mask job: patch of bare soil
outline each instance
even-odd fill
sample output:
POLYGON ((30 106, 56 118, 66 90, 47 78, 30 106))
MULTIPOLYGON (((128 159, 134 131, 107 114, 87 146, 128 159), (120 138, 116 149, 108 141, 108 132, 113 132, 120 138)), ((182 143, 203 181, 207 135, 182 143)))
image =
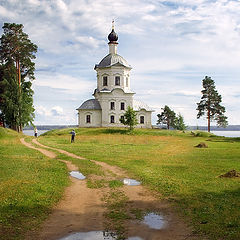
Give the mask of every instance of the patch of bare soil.
MULTIPOLYGON (((110 220, 105 219, 105 214, 107 210, 103 201, 105 194, 110 194, 113 190, 108 187, 106 187, 99 189, 87 188, 85 180, 78 180, 70 177, 72 182, 70 186, 66 188, 64 195, 61 201, 54 207, 52 212, 47 220, 43 224, 38 232, 31 233, 27 235, 26 240, 30 240, 34 239, 39 240, 56 240, 64 236, 77 232, 104 231, 106 227, 105 223, 110 220)), ((145 212, 152 212, 161 213, 166 223, 164 228, 160 229, 154 229, 150 228, 139 220, 135 219, 125 219, 124 222, 125 232, 127 237, 140 237, 145 240, 187 240, 200 239, 192 234, 192 229, 187 226, 182 219, 177 216, 173 209, 167 201, 160 201, 157 196, 142 186, 123 186, 119 189, 127 196, 127 203, 126 212, 136 209, 134 210, 145 212)), ((99 165, 100 165, 106 174, 106 179, 108 179, 109 175, 114 176, 119 179, 123 177, 127 177, 126 172, 119 168, 102 162, 92 161, 99 165)), ((49 157, 55 157, 52 152, 39 148, 37 148, 21 140, 22 143, 41 152, 49 157)), ((56 150, 69 156, 85 159, 81 157, 63 150, 53 148, 56 150)), ((77 167, 65 160, 69 170, 77 170, 77 167)), ((32 141, 42 147, 50 148, 39 143, 35 139, 32 141)))
POLYGON ((226 178, 231 178, 240 177, 240 172, 237 172, 236 170, 232 170, 228 172, 219 176, 221 178, 225 177, 226 178))
POLYGON ((201 148, 208 148, 207 144, 203 142, 200 143, 194 147, 201 148))

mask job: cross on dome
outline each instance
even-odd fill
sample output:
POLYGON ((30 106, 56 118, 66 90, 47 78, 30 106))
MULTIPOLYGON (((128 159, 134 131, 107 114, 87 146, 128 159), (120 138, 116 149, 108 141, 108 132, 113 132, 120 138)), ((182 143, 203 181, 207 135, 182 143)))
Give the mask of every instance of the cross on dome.
POLYGON ((112 20, 112 30, 110 34, 108 36, 109 43, 115 43, 116 44, 118 39, 118 35, 115 33, 114 28, 114 20, 112 20))

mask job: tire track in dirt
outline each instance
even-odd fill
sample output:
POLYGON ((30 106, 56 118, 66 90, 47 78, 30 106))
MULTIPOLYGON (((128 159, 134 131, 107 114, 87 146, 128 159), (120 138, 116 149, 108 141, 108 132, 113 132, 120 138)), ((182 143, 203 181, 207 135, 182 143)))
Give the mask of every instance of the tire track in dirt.
MULTIPOLYGON (((43 225, 37 238, 34 239, 55 240, 74 232, 84 232, 96 230, 104 231, 104 221, 105 223, 104 213, 106 209, 101 199, 112 190, 108 188, 94 189, 87 188, 86 181, 81 181, 71 178, 72 184, 66 190, 63 198, 58 205, 54 208, 52 213, 43 225)), ((138 236, 145 240, 186 240, 184 239, 192 240, 199 239, 199 236, 194 236, 192 229, 187 226, 180 217, 178 217, 173 209, 167 201, 161 201, 151 192, 142 186, 128 186, 124 185, 120 190, 126 195, 128 199, 127 204, 129 209, 137 209, 141 211, 147 211, 160 213, 163 215, 167 226, 160 230, 152 229, 138 221, 129 220, 124 223, 128 237, 138 236)), ((126 172, 119 167, 108 165, 107 163, 90 160, 101 166, 105 173, 111 172, 119 179, 127 176, 126 172)), ((33 139, 33 143, 41 147, 57 151, 71 157, 83 160, 86 158, 68 152, 64 150, 46 146, 33 139)), ((67 161, 63 161, 68 165, 69 164, 74 165, 74 169, 67 167, 71 170, 76 170, 76 166, 67 161)), ((27 240, 33 239, 34 238, 28 238, 27 240)), ((39 148, 34 148, 40 151, 39 148)), ((41 152, 44 154, 41 148, 41 152)))
MULTIPOLYGON (((53 208, 52 212, 48 218, 42 225, 38 231, 34 232, 28 233, 25 240, 55 240, 67 235, 73 232, 86 231, 92 231, 103 230, 103 224, 104 220, 103 213, 105 212, 105 208, 102 201, 103 193, 98 189, 91 189, 86 186, 86 181, 81 181, 77 179, 73 178, 69 176, 71 180, 71 185, 66 188, 62 200, 53 208)), ((24 141, 24 139, 20 139, 22 144, 28 147, 39 151, 45 155, 50 158, 56 158, 56 153, 43 149, 34 147, 33 145, 24 141)), ((67 166, 70 171, 77 170, 79 169, 73 164, 67 161, 63 161, 67 166)))

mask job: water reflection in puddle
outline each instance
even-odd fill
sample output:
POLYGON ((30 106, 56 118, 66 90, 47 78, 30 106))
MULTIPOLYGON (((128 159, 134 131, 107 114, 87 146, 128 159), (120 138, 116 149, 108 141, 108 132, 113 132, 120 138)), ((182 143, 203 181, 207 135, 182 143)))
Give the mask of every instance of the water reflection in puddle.
POLYGON ((83 174, 78 171, 72 171, 70 172, 70 176, 71 176, 78 179, 83 180, 86 178, 83 174))
POLYGON ((143 223, 147 225, 148 225, 149 228, 154 229, 160 230, 161 229, 165 227, 166 226, 166 222, 163 217, 163 216, 160 215, 152 212, 144 216, 143 223))
POLYGON ((136 186, 141 184, 142 183, 133 179, 124 178, 123 181, 124 184, 127 185, 132 186, 136 186))
MULTIPOLYGON (((92 231, 88 232, 85 232, 75 233, 67 236, 60 239, 58 240, 116 240, 117 238, 117 236, 115 234, 107 232, 101 231, 92 231)), ((143 240, 142 238, 136 237, 131 237, 126 240, 143 240)))

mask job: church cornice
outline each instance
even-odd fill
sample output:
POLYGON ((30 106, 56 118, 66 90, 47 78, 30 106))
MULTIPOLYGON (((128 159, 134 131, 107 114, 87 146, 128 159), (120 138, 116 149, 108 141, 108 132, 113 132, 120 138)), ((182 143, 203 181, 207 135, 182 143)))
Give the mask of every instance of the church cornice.
POLYGON ((95 89, 93 94, 91 95, 95 96, 96 93, 101 94, 110 94, 115 91, 118 90, 120 90, 125 94, 133 95, 136 94, 135 92, 131 91, 124 91, 124 89, 120 88, 115 88, 111 90, 106 89, 98 90, 100 89, 95 89))

